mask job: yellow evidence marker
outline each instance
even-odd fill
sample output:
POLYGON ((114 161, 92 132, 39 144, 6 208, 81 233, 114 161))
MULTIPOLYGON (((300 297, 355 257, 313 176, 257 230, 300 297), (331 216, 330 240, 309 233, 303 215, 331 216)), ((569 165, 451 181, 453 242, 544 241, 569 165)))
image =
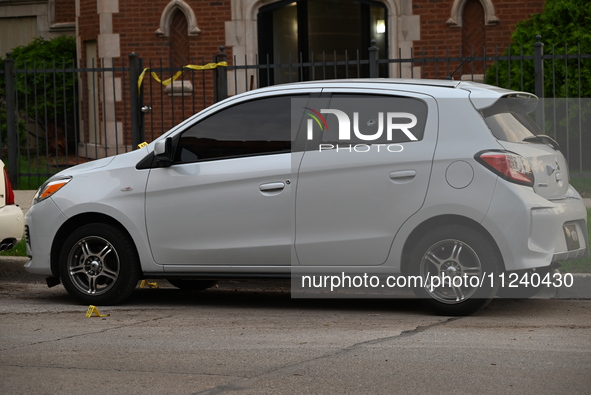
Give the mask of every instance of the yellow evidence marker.
POLYGON ((101 315, 95 305, 90 305, 86 313, 86 317, 90 317, 94 316, 99 317, 106 317, 111 315, 109 314, 101 315))
POLYGON ((140 284, 140 288, 144 288, 146 287, 153 288, 157 288, 159 287, 157 283, 158 282, 149 282, 146 280, 142 280, 140 284))

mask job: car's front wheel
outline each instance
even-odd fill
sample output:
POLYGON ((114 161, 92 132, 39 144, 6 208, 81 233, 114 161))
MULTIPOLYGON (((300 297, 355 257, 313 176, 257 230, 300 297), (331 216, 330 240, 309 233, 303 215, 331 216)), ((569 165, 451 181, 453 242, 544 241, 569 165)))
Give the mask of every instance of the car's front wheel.
POLYGON ((131 294, 136 286, 140 275, 140 267, 135 248, 128 235, 115 226, 103 223, 93 223, 82 226, 71 233, 66 239, 62 247, 59 259, 59 271, 62 282, 68 293, 82 303, 105 305, 115 304, 121 302, 131 294))
POLYGON ((502 263, 497 250, 490 240, 478 231, 463 225, 450 225, 433 229, 422 237, 414 247, 411 253, 412 274, 423 279, 422 285, 414 289, 416 295, 427 303, 437 314, 448 315, 469 315, 485 307, 494 296, 498 288, 498 277, 502 263))

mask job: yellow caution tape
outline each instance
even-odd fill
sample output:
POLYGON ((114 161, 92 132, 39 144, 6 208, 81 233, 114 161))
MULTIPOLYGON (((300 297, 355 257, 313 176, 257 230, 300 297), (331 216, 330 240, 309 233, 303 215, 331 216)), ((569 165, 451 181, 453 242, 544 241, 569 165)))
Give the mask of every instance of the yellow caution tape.
POLYGON ((143 142, 137 145, 137 149, 140 149, 149 145, 148 144, 147 142, 143 142))
MULTIPOLYGON (((221 66, 226 68, 228 65, 226 61, 222 62, 214 63, 209 63, 205 65, 189 65, 183 66, 184 69, 199 70, 207 70, 214 69, 221 66)), ((165 80, 161 80, 158 75, 154 72, 149 72, 155 80, 165 86, 169 85, 183 74, 183 69, 174 74, 174 76, 165 80)), ((144 68, 140 75, 138 79, 138 95, 143 82, 146 72, 150 70, 149 68, 144 68)))
POLYGON ((90 305, 86 313, 86 317, 90 317, 94 316, 99 317, 106 317, 110 315, 110 314, 101 315, 95 305, 90 305))
POLYGON ((153 288, 157 288, 159 287, 157 283, 158 282, 149 282, 146 280, 142 280, 140 284, 140 288, 144 288, 146 287, 153 288))

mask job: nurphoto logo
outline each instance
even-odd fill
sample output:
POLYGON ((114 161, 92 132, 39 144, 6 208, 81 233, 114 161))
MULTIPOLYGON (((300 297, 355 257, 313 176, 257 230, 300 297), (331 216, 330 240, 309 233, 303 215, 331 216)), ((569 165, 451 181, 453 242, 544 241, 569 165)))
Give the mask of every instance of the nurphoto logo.
MULTIPOLYGON (((410 140, 415 141, 419 140, 415 136, 409 129, 413 128, 417 123, 417 119, 415 115, 405 112, 389 112, 384 116, 383 112, 378 112, 378 130, 372 134, 364 134, 360 131, 359 124, 359 112, 353 112, 353 133, 359 139, 365 141, 374 141, 380 138, 384 131, 384 118, 386 121, 386 127, 387 139, 391 142, 393 130, 401 130, 410 140), (395 119, 406 119, 411 121, 406 123, 396 123, 392 121, 395 119)), ((307 125, 307 136, 308 140, 313 140, 313 126, 314 120, 322 132, 329 129, 325 118, 321 114, 332 114, 337 117, 339 128, 338 132, 339 136, 339 140, 347 141, 351 139, 351 122, 349 117, 345 112, 335 109, 321 109, 320 112, 305 106, 306 115, 310 116, 307 125)))

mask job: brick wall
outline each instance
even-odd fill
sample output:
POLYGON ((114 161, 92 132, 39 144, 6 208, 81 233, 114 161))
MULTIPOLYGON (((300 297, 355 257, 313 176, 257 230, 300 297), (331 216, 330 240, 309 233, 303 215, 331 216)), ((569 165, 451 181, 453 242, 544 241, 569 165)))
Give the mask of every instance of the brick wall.
MULTIPOLYGON (((414 41, 414 56, 434 56, 436 48, 438 57, 446 56, 446 49, 449 48, 449 56, 458 57, 462 54, 462 27, 453 27, 446 24, 451 15, 453 0, 413 0, 413 15, 420 15, 420 40, 414 41)), ((517 23, 528 18, 533 14, 542 12, 544 0, 534 0, 519 2, 512 0, 492 0, 496 16, 500 21, 496 24, 484 26, 486 51, 493 56, 496 52, 500 55, 511 42, 511 35, 517 23)), ((434 67, 426 67, 422 72, 424 77, 444 77, 446 70, 439 68, 436 76, 434 67)), ((451 65, 452 70, 460 64, 451 65)))
MULTIPOLYGON (((449 27, 445 22, 450 18, 453 0, 413 0, 413 15, 420 15, 421 39, 415 42, 415 48, 420 49, 437 46, 442 48, 448 46, 457 48, 461 45, 462 39, 461 27, 449 27)), ((486 25, 486 47, 491 48, 499 47, 501 51, 511 42, 511 35, 517 23, 528 18, 533 14, 542 12, 544 0, 517 2, 513 0, 492 0, 496 15, 500 21, 497 25, 486 25)))
MULTIPOLYGON (((93 0, 80 0, 80 14, 77 20, 78 32, 78 36, 81 42, 92 40, 96 40, 99 33, 99 17, 97 13, 97 2, 93 0)), ((85 54, 79 54, 80 57, 85 58, 85 54)))
MULTIPOLYGON (((117 66, 129 63, 129 54, 134 52, 143 60, 143 67, 157 68, 177 67, 185 65, 170 65, 171 38, 157 35, 156 31, 160 26, 161 16, 170 0, 157 0, 148 2, 126 1, 119 0, 118 13, 112 14, 112 33, 119 35, 121 57, 113 60, 117 66)), ((163 91, 163 86, 158 83, 147 73, 143 83, 144 103, 152 108, 152 112, 144 116, 146 140, 150 141, 187 117, 213 103, 213 71, 199 72, 187 71, 179 80, 189 80, 193 86, 193 95, 183 97, 172 97, 163 91)), ((194 12, 200 33, 182 38, 188 44, 189 64, 202 65, 213 61, 213 56, 219 52, 219 47, 225 43, 225 22, 231 20, 231 11, 230 0, 217 1, 203 0, 185 0, 194 12)), ((79 39, 81 44, 80 65, 86 65, 85 41, 97 40, 100 30, 96 1, 80 0, 80 15, 78 19, 79 39)), ((126 117, 121 105, 117 112, 117 120, 122 123, 124 144, 131 144, 131 128, 129 112, 126 117)), ((130 82, 127 75, 118 72, 116 76, 122 80, 120 103, 129 102, 130 83, 135 85, 135 81, 130 82)), ((169 71, 156 71, 161 79, 167 79, 174 73, 169 71)), ((227 48, 226 52, 231 60, 231 48, 227 48)), ((99 105, 99 117, 103 110, 99 105)), ((99 74, 99 87, 101 83, 99 74)))
MULTIPOLYGON (((134 51, 144 59, 169 59, 169 37, 159 37, 154 33, 159 26, 161 15, 168 2, 168 0, 146 2, 119 2, 119 13, 113 15, 113 33, 120 33, 121 49, 121 54, 126 55, 134 51)), ((204 56, 208 58, 219 51, 218 47, 225 44, 225 21, 231 20, 231 14, 230 1, 188 0, 187 2, 194 11, 197 21, 197 25, 202 32, 196 36, 189 36, 189 52, 191 57, 200 58, 204 56)))
POLYGON ((71 23, 75 21, 75 1, 71 0, 54 0, 54 19, 55 17, 54 23, 71 23))
MULTIPOLYGON (((144 60, 144 67, 170 66, 170 38, 154 34, 160 26, 161 15, 170 0, 157 0, 145 2, 119 0, 119 13, 112 14, 112 33, 119 34, 121 58, 115 61, 127 63, 129 54, 135 52, 144 60)), ((153 112, 145 117, 147 140, 151 141, 174 124, 213 102, 213 72, 197 73, 186 72, 182 79, 190 80, 194 88, 193 96, 183 98, 171 97, 161 91, 162 87, 147 75, 144 86, 145 104, 152 106, 153 112)), ((462 27, 451 27, 446 24, 451 15, 453 0, 413 0, 413 15, 420 15, 420 40, 414 41, 414 56, 433 56, 437 46, 439 56, 445 56, 445 47, 450 49, 449 56, 461 56, 462 37, 462 27)), ((225 44, 225 22, 231 21, 231 0, 185 0, 194 12, 200 33, 188 36, 186 41, 189 48, 190 64, 203 64, 211 62, 213 55, 219 52, 219 46, 225 44)), ((488 54, 501 53, 510 42, 511 34, 519 21, 529 18, 531 14, 542 12, 544 0, 531 0, 520 2, 509 0, 492 0, 499 23, 484 27, 485 35, 484 40, 488 54)), ((96 0, 80 0, 80 15, 78 19, 79 38, 81 44, 81 64, 85 64, 84 41, 96 40, 100 31, 96 0)), ((421 71, 423 77, 445 77, 447 70, 439 69, 436 74, 434 67, 423 67, 421 71)), ((122 76, 123 101, 128 100, 130 82, 122 76)), ((129 123, 123 125, 125 142, 129 144, 131 140, 129 123)), ((232 48, 225 48, 230 64, 232 59, 232 48)), ((68 0, 56 0, 56 5, 67 4, 68 0)), ((172 73, 163 72, 161 78, 168 78, 172 73)), ((411 55, 403 53, 403 58, 411 55)), ((451 65, 452 70, 458 65, 451 65)))

